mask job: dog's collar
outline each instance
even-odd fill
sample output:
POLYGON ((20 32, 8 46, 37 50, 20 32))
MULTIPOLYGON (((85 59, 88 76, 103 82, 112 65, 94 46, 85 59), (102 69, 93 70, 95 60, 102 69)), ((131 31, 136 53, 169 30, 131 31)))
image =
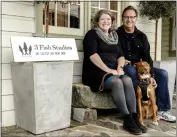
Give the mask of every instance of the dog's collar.
POLYGON ((143 79, 139 80, 138 84, 139 82, 140 86, 141 84, 144 85, 149 85, 151 82, 150 78, 145 78, 147 79, 143 79))

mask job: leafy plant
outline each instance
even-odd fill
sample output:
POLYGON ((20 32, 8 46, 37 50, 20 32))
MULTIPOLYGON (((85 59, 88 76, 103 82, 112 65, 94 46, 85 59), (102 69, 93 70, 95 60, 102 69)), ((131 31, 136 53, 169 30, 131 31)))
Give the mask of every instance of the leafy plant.
POLYGON ((157 44, 157 36, 158 20, 161 19, 159 18, 168 19, 172 18, 175 13, 176 5, 176 1, 140 1, 139 5, 140 11, 140 16, 146 16, 150 19, 148 20, 154 20, 156 21, 155 34, 155 60, 156 60, 157 44))
POLYGON ((139 4, 140 10, 140 14, 141 16, 145 16, 149 17, 150 20, 157 20, 162 17, 162 18, 167 19, 171 18, 174 14, 174 12, 176 8, 176 2, 174 1, 141 1, 139 4))

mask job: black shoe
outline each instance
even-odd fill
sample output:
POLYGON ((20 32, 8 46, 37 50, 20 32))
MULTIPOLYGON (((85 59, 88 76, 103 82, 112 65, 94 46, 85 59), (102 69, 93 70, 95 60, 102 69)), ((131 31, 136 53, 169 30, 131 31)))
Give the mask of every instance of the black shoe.
POLYGON ((126 115, 124 117, 123 127, 124 129, 125 130, 132 134, 138 135, 142 134, 142 131, 141 130, 137 125, 132 117, 132 115, 130 114, 126 115))
POLYGON ((132 116, 135 122, 140 129, 141 129, 142 133, 146 133, 147 131, 147 127, 141 124, 139 121, 137 113, 132 113, 132 116))

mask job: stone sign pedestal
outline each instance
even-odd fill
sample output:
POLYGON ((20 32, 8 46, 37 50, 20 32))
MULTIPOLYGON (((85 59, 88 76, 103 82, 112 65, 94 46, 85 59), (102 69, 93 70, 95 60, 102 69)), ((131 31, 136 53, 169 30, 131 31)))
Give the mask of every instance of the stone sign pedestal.
POLYGON ((167 71, 168 73, 168 83, 170 98, 171 103, 172 105, 172 100, 173 96, 174 88, 176 76, 176 61, 174 60, 168 60, 164 61, 154 61, 154 67, 163 69, 167 71))
POLYGON ((72 87, 73 71, 73 62, 67 61, 62 62, 54 62, 18 63, 12 63, 12 78, 14 94, 15 113, 16 119, 16 125, 35 134, 39 134, 65 128, 70 126, 71 112, 72 87))

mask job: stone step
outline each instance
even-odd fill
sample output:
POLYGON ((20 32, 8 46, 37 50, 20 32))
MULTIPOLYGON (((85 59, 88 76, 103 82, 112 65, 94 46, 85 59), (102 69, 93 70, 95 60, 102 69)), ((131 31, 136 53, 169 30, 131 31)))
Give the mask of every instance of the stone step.
POLYGON ((110 92, 92 92, 90 88, 90 87, 87 86, 80 83, 76 83, 78 84, 73 84, 72 89, 72 107, 79 108, 84 108, 101 109, 112 109, 116 108, 115 104, 113 102, 111 97, 110 92))

